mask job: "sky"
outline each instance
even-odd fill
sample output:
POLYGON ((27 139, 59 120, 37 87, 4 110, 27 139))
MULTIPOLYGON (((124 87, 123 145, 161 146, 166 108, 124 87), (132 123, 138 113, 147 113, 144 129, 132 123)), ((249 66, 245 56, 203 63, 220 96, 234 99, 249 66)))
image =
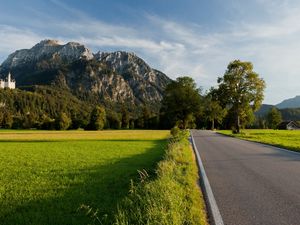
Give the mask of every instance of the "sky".
POLYGON ((236 59, 253 62, 254 70, 267 82, 264 104, 276 104, 285 99, 300 95, 300 0, 159 0, 25 0, 0 0, 0 63, 4 61, 9 54, 19 49, 30 48, 43 39, 54 39, 59 40, 63 43, 74 41, 84 44, 94 52, 123 50, 133 52, 146 61, 151 67, 160 70, 173 79, 180 76, 191 76, 204 91, 217 84, 217 78, 223 76, 228 63, 236 59))

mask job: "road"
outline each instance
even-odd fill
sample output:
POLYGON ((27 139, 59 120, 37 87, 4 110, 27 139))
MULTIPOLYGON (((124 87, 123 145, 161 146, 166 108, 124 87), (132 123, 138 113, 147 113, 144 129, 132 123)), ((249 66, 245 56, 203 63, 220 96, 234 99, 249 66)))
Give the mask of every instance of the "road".
POLYGON ((300 225, 300 154, 288 151, 281 150, 274 147, 224 136, 210 131, 193 130, 192 134, 200 155, 215 198, 225 225, 300 225))

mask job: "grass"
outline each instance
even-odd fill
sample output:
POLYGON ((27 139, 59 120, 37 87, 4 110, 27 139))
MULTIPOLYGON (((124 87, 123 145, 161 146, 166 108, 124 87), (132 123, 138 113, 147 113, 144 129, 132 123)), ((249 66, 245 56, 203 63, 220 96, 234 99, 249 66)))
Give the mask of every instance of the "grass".
POLYGON ((129 196, 125 198, 119 207, 118 213, 116 217, 116 225, 128 225, 135 224, 141 225, 145 224, 150 225, 208 225, 204 201, 196 181, 199 179, 195 160, 189 143, 186 136, 185 135, 172 141, 169 145, 165 155, 164 160, 160 161, 156 172, 158 176, 154 179, 150 180, 145 172, 141 174, 141 182, 137 184, 132 183, 129 196))
POLYGON ((137 170, 146 169, 151 175, 157 163, 163 156, 169 131, 102 131, 98 132, 72 131, 0 131, 0 220, 1 225, 36 224, 58 224, 62 225, 81 224, 89 224, 93 222, 85 213, 77 209, 83 204, 98 210, 97 215, 102 224, 111 224, 117 211, 117 206, 128 193, 130 180, 137 181, 137 170))
POLYGON ((94 131, 85 131, 75 130, 69 131, 51 131, 29 130, 5 130, 1 129, 0 132, 0 142, 3 141, 51 141, 74 140, 134 140, 156 140, 167 139, 169 131, 161 130, 116 130, 94 131))
POLYGON ((256 129, 250 130, 243 130, 241 134, 232 134, 232 132, 228 130, 217 131, 220 133, 228 135, 242 139, 254 141, 258 142, 272 145, 291 150, 296 151, 300 151, 300 131, 296 130, 266 130, 260 129, 254 130, 256 129))

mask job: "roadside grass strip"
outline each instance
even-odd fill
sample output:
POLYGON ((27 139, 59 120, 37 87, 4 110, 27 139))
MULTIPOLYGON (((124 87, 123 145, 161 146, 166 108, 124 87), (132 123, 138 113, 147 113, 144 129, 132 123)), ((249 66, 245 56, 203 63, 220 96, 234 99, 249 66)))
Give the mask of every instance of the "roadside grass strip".
POLYGON ((253 141, 257 142, 271 145, 282 148, 287 149, 298 152, 300 152, 300 130, 276 130, 250 129, 248 130, 244 130, 239 134, 234 134, 229 130, 221 130, 217 132, 223 134, 234 137, 236 137, 241 139, 253 141))
POLYGON ((119 204, 119 208, 115 218, 116 220, 115 225, 147 224, 156 225, 208 225, 204 201, 200 190, 197 184, 198 178, 198 171, 193 153, 188 140, 188 132, 184 132, 170 141, 163 160, 158 163, 155 178, 149 177, 146 171, 140 171, 140 182, 136 183, 132 182, 129 195, 119 204))

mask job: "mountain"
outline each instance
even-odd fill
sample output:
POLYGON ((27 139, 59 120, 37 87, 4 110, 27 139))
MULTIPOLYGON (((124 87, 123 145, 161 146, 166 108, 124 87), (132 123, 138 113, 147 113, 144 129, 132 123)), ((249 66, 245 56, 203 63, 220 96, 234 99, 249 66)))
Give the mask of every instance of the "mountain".
MULTIPOLYGON (((300 121, 300 107, 298 108, 278 108, 282 116, 282 119, 287 121, 290 120, 300 121)), ((277 109, 277 106, 273 105, 262 104, 259 110, 255 112, 255 115, 258 117, 262 118, 266 117, 267 114, 271 108, 276 107, 277 109)))
POLYGON ((255 112, 255 115, 259 117, 263 117, 268 113, 270 109, 274 107, 274 105, 264 104, 262 104, 259 110, 255 112))
POLYGON ((101 52, 94 54, 82 44, 73 42, 61 45, 59 41, 51 40, 44 40, 29 49, 18 50, 8 56, 8 58, 0 65, 0 73, 3 77, 10 71, 15 79, 17 87, 40 85, 48 85, 61 88, 70 92, 81 100, 90 101, 95 103, 99 102, 107 104, 122 104, 124 103, 137 106, 141 104, 148 104, 158 106, 166 86, 172 80, 161 72, 152 68, 143 60, 134 54, 120 51, 111 53, 101 52))
POLYGON ((276 105, 276 107, 280 109, 289 108, 300 108, 300 96, 296 96, 296 97, 288 99, 287 99, 276 105))

